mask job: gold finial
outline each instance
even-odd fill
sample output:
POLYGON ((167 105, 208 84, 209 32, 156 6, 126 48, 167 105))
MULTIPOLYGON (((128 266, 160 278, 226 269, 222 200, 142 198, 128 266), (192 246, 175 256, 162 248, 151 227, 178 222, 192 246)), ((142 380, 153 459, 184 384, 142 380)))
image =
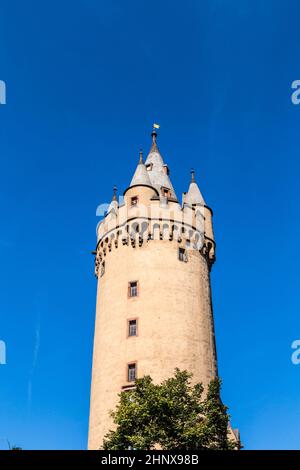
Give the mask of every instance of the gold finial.
POLYGON ((152 134, 151 132, 152 140, 152 146, 150 150, 150 152, 153 151, 158 151, 156 140, 157 136, 157 129, 161 128, 160 127, 159 125, 154 123, 153 125, 152 134))

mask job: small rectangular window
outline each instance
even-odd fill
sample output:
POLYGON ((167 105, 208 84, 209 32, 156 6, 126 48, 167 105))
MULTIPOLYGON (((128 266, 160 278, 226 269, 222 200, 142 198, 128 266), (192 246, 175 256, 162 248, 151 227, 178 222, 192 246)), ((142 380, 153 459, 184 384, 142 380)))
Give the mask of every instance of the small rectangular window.
POLYGON ((187 262, 188 260, 186 250, 183 248, 179 248, 178 255, 179 260, 183 262, 187 262))
POLYGON ((132 364, 128 364, 128 369, 127 378, 128 382, 134 382, 136 378, 136 364, 134 363, 130 363, 132 364))
POLYGON ((137 320, 135 319, 128 321, 128 336, 137 336, 137 320))
POLYGON ((131 297, 137 297, 138 295, 138 282, 136 281, 131 281, 133 282, 129 282, 128 292, 128 296, 131 297))
POLYGON ((138 203, 138 196, 133 196, 135 197, 131 197, 131 206, 136 206, 138 203))

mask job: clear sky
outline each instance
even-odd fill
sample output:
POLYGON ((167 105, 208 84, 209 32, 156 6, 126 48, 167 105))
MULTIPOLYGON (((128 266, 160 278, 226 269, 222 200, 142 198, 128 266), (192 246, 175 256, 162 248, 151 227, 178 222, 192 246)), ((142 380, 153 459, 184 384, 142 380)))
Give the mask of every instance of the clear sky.
POLYGON ((300 339, 299 256, 299 137, 300 107, 291 103, 291 82, 300 78, 299 34, 300 6, 298 0, 185 0, 142 1, 64 0, 2 0, 0 7, 0 77, 7 85, 7 104, 0 107, 0 337, 7 345, 7 364, 0 367, 0 447, 5 448, 6 439, 27 449, 86 449, 96 287, 91 251, 95 248, 96 206, 110 201, 114 183, 122 191, 128 186, 138 160, 139 148, 149 151, 152 122, 160 123, 159 147, 171 170, 172 181, 178 194, 188 188, 190 167, 195 167, 197 180, 208 204, 213 208, 217 258, 212 275, 219 371, 223 381, 223 399, 230 409, 233 426, 239 428, 246 449, 300 448, 299 436, 300 402, 299 397, 300 367, 291 363, 291 341, 300 339))

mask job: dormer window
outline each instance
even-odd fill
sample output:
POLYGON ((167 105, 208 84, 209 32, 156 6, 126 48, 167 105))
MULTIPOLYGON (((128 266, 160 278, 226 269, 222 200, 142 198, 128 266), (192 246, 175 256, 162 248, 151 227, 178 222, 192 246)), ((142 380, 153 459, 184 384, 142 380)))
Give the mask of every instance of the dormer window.
POLYGON ((153 167, 153 163, 150 163, 146 165, 146 167, 147 171, 151 171, 153 167))
POLYGON ((164 197, 170 197, 171 195, 171 193, 169 189, 165 187, 162 187, 161 190, 164 197))
POLYGON ((164 173, 167 175, 171 174, 170 173, 169 169, 167 164, 164 164, 163 167, 164 173))
POLYGON ((133 196, 135 197, 131 197, 131 206, 136 206, 138 203, 138 196, 133 196))

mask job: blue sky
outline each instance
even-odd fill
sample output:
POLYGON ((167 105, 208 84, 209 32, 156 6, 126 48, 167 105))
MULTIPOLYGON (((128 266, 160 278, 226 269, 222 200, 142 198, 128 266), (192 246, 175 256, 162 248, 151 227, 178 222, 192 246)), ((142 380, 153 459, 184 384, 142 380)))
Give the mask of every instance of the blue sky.
POLYGON ((242 0, 130 1, 74 0, 29 1, 2 0, 0 7, 0 78, 7 84, 7 105, 0 105, 0 338, 7 344, 7 364, 0 367, 0 449, 6 446, 5 438, 27 449, 86 449, 96 285, 90 251, 95 248, 96 206, 110 200, 114 183, 122 191, 128 186, 137 162, 139 148, 149 149, 152 122, 160 123, 159 147, 171 170, 172 181, 178 194, 188 188, 190 167, 195 167, 197 180, 209 205, 213 208, 217 255, 212 277, 219 369, 223 382, 223 399, 230 409, 233 426, 239 428, 246 449, 300 448, 299 437, 300 404, 299 399, 300 367, 291 363, 291 342, 300 338, 299 264, 299 135, 300 107, 291 103, 291 82, 300 78, 299 35, 300 4, 295 0, 242 0))

